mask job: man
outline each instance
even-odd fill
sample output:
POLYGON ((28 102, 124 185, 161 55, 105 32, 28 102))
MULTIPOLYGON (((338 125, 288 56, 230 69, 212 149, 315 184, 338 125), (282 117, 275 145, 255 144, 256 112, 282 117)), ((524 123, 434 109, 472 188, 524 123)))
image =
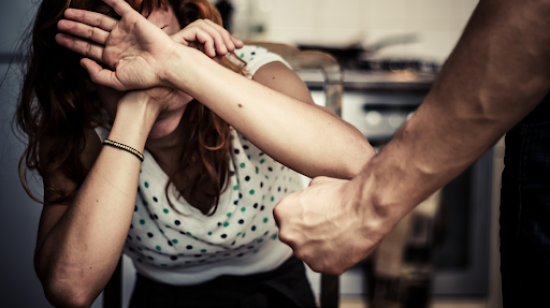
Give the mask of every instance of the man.
MULTIPOLYGON (((416 113, 396 134, 380 155, 371 160, 359 175, 349 181, 322 177, 316 178, 306 190, 288 196, 276 206, 275 215, 280 227, 280 238, 294 249, 295 254, 316 271, 338 275, 371 253, 384 237, 398 221, 424 199, 458 175, 482 155, 504 134, 533 110, 550 89, 550 0, 482 0, 474 12, 461 38, 442 69, 431 91, 416 113)), ((507 203, 503 203, 501 222, 503 291, 505 306, 510 307, 540 307, 541 302, 550 307, 550 297, 544 293, 550 289, 550 125, 550 102, 548 97, 519 127, 511 131, 507 139, 506 168, 503 181, 503 195, 507 203), (520 149, 530 141, 528 154, 520 149), (525 161, 530 162, 525 172, 525 161)))

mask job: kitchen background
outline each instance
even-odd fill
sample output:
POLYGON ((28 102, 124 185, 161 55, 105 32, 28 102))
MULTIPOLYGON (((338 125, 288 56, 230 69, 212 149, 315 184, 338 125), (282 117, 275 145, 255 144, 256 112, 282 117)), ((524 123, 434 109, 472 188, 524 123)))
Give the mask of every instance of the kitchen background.
POLYGON ((236 36, 276 42, 348 46, 358 43, 367 47, 389 37, 407 34, 416 36, 416 42, 389 47, 381 52, 383 55, 409 58, 420 57, 443 62, 452 50, 478 1, 474 0, 231 0, 235 10, 233 31, 236 36))
MULTIPOLYGON (((418 60, 438 64, 443 64, 459 37, 477 3, 475 0, 231 0, 234 9, 232 31, 237 38, 305 45, 320 45, 344 48, 354 46, 376 51, 368 59, 401 59, 418 60), (384 47, 388 42, 394 42, 391 46, 384 47)), ((3 1, 0 5, 0 75, 3 79, 0 91, 0 228, 3 246, 0 256, 0 295, 2 299, 0 307, 50 307, 43 295, 41 286, 33 271, 32 258, 41 206, 30 200, 21 187, 17 173, 17 162, 24 147, 22 142, 15 137, 11 125, 20 78, 16 63, 8 66, 24 31, 34 16, 39 0, 19 0, 15 1, 3 1)), ((432 306, 437 307, 500 307, 499 278, 498 271, 497 220, 499 176, 502 166, 502 145, 488 154, 487 164, 491 164, 492 185, 483 192, 491 203, 488 208, 492 210, 482 223, 486 225, 490 235, 491 248, 481 262, 483 279, 481 291, 450 295, 438 295, 432 306)), ((362 294, 364 287, 361 272, 351 270, 350 274, 342 276, 341 292, 342 296, 342 307, 363 307, 362 294)), ((128 297, 133 277, 132 267, 126 258, 124 291, 128 297)), ((313 288, 319 290, 318 275, 310 272, 313 288)), ((40 192, 40 182, 38 178, 34 183, 35 191, 40 192)), ((93 306, 100 307, 101 296, 93 306)))

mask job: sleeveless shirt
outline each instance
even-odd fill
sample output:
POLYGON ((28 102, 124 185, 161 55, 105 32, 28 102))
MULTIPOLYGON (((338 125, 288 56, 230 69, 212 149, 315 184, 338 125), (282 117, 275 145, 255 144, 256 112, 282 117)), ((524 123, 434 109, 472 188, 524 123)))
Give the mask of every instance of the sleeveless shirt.
MULTIPOLYGON (((142 164, 137 192, 135 208, 124 251, 133 261, 136 269, 139 273, 156 281, 173 285, 193 285, 213 279, 221 275, 248 275, 272 270, 280 265, 292 255, 292 249, 278 240, 278 230, 273 217, 273 207, 287 194, 303 189, 300 175, 281 164, 265 154, 232 128, 229 161, 230 176, 227 185, 221 193, 217 210, 211 215, 204 215, 180 196, 172 184, 168 190, 171 202, 178 211, 171 208, 166 198, 165 189, 168 177, 147 150, 144 151, 145 160, 142 164)), ((262 66, 273 61, 280 61, 289 66, 281 57, 257 46, 246 46, 234 52, 247 62, 247 70, 251 77, 262 66)), ((95 128, 101 140, 107 138, 109 132, 102 128, 95 128)))

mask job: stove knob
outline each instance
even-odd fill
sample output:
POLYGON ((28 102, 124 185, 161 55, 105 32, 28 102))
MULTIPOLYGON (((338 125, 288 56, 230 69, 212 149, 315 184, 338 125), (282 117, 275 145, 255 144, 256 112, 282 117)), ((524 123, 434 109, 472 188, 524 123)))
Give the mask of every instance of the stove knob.
POLYGON ((377 111, 371 111, 367 113, 365 117, 365 121, 368 125, 372 126, 376 126, 377 125, 381 122, 382 118, 382 115, 377 111))

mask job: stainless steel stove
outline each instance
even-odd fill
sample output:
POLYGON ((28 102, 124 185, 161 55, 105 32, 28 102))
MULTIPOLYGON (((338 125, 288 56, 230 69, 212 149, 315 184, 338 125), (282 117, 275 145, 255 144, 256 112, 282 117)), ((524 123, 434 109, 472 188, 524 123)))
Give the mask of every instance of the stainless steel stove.
MULTIPOLYGON (((396 131, 414 112, 426 96, 435 78, 435 72, 416 71, 411 69, 393 71, 378 69, 376 70, 347 70, 343 71, 344 87, 344 93, 342 101, 342 118, 359 129, 373 145, 381 145, 387 143, 396 131)), ((324 80, 321 72, 313 70, 305 70, 297 72, 308 86, 316 103, 324 106, 323 84, 324 80)))
MULTIPOLYGON (((433 282, 433 294, 437 296, 482 296, 487 294, 488 286, 489 232, 492 178, 492 153, 490 151, 442 190, 442 206, 446 228, 441 244, 437 247, 434 257, 435 274, 433 282)), ((375 148, 385 145, 399 128, 415 111, 427 95, 436 77, 438 65, 429 62, 402 60, 371 60, 362 65, 363 70, 347 69, 343 70, 344 92, 342 103, 342 118, 359 129, 375 148)), ((361 263, 341 276, 341 294, 367 294, 367 283, 361 263)), ((323 74, 319 71, 306 70, 297 72, 309 88, 316 103, 324 106, 325 95, 323 91, 323 74)), ((314 275, 310 271, 309 275, 314 288, 318 284, 314 275)))

